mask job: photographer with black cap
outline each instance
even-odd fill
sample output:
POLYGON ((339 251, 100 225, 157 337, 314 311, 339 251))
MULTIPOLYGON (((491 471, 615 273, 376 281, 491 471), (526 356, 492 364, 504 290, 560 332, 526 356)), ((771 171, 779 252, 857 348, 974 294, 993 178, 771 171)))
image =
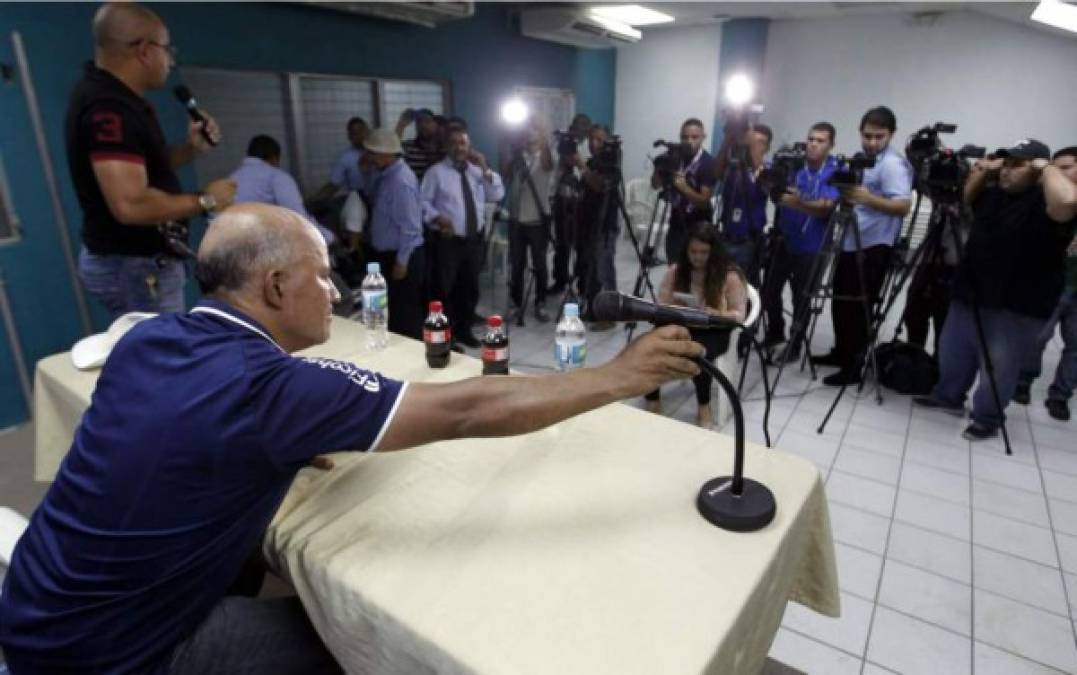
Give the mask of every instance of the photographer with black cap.
POLYGON ((713 157, 702 147, 706 136, 703 123, 698 118, 689 118, 681 125, 679 145, 668 146, 668 151, 655 159, 655 168, 651 180, 652 187, 657 190, 670 187, 670 220, 666 236, 665 249, 666 260, 671 264, 678 259, 687 239, 690 224, 711 219, 711 199, 715 182, 713 157))
POLYGON ((971 422, 963 434, 968 440, 982 440, 996 436, 1004 419, 1002 407, 1013 398, 1025 356, 1035 350, 1037 337, 1052 313, 1064 287, 1066 249, 1077 225, 1077 188, 1059 168, 1048 164, 1049 148, 1035 139, 1026 139, 977 163, 965 184, 964 202, 973 209, 973 224, 955 280, 953 296, 940 341, 940 378, 930 396, 913 399, 917 404, 964 416, 966 392, 979 375, 979 384, 973 396, 971 422), (988 354, 981 354, 981 333, 988 354), (988 362, 994 367, 990 372, 985 368, 988 362))

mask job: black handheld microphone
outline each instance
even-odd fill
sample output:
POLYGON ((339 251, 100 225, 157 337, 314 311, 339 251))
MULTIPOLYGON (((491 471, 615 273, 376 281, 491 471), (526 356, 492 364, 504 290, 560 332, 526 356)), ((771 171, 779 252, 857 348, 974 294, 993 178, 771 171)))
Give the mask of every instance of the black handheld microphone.
POLYGON ((592 308, 597 321, 639 321, 648 322, 658 326, 667 325, 678 325, 690 328, 709 330, 730 330, 742 326, 736 320, 725 317, 713 315, 703 310, 690 308, 656 304, 635 297, 612 291, 603 291, 596 296, 592 308))
POLYGON ((217 140, 212 137, 207 129, 205 116, 198 110, 197 103, 188 87, 182 84, 175 87, 174 92, 177 99, 183 104, 187 111, 188 116, 194 121, 203 123, 201 130, 203 138, 212 146, 217 146, 217 140))

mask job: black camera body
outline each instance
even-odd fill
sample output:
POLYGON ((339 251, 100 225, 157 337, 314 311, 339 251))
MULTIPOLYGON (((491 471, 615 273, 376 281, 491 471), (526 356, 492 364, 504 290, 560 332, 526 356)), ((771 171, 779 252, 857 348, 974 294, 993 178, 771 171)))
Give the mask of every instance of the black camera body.
POLYGON ((797 174, 806 164, 806 143, 798 142, 791 145, 782 146, 773 155, 770 167, 762 170, 759 175, 758 180, 761 186, 775 203, 778 204, 789 187, 795 187, 797 174))
POLYGON ((578 153, 578 142, 575 136, 569 131, 554 130, 554 134, 556 141, 556 150, 559 157, 565 157, 578 153))
POLYGON ((656 156, 652 160, 653 165, 660 182, 665 187, 672 186, 674 176, 691 162, 693 155, 691 145, 684 143, 678 143, 668 142, 660 139, 653 142, 653 147, 665 147, 666 151, 656 156))
POLYGON ((874 167, 876 163, 875 157, 870 157, 862 153, 857 153, 851 157, 840 155, 834 156, 839 168, 828 177, 827 184, 839 188, 855 187, 863 183, 863 175, 865 169, 874 167))
POLYGON ((956 132, 957 125, 939 122, 932 126, 925 126, 913 134, 909 139, 906 146, 906 156, 914 170, 917 189, 921 194, 927 194, 932 201, 951 204, 960 201, 962 191, 969 172, 969 160, 984 157, 986 152, 985 147, 966 145, 956 151, 945 146, 939 138, 939 134, 956 132))
POLYGON ((622 151, 622 139, 617 135, 610 135, 600 148, 594 152, 590 161, 590 167, 596 171, 603 174, 619 174, 621 165, 622 151))

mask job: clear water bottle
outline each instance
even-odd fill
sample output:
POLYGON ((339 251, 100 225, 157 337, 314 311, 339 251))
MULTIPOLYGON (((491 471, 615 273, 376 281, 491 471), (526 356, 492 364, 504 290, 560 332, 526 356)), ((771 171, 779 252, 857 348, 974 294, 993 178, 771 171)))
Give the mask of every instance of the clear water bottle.
POLYGON ((388 310, 387 286, 385 278, 381 274, 379 262, 367 264, 367 275, 362 282, 361 291, 363 305, 362 314, 363 324, 366 329, 366 348, 370 351, 378 351, 384 349, 388 343, 387 332, 388 310))
POLYGON ((587 350, 585 325, 579 317, 579 306, 575 303, 565 303, 563 317, 556 327, 555 338, 555 360, 558 369, 562 371, 572 370, 583 366, 586 358, 587 350))

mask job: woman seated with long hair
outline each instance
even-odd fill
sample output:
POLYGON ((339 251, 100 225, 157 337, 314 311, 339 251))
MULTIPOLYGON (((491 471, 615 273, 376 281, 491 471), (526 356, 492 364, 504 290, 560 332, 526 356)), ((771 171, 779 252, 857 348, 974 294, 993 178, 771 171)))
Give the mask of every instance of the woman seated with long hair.
MULTIPOLYGON (((700 223, 693 227, 677 262, 671 265, 662 280, 658 292, 658 302, 662 304, 687 305, 703 309, 710 313, 743 322, 747 307, 747 279, 719 241, 713 227, 707 223, 700 223)), ((710 404, 712 377, 704 371, 693 379, 698 407, 697 422, 702 428, 714 428, 714 419, 710 404)), ((705 346, 707 359, 712 361, 728 349, 730 335, 729 331, 711 331, 691 330, 692 339, 705 346)), ((660 392, 656 390, 646 396, 646 407, 650 412, 661 413, 660 392)))

